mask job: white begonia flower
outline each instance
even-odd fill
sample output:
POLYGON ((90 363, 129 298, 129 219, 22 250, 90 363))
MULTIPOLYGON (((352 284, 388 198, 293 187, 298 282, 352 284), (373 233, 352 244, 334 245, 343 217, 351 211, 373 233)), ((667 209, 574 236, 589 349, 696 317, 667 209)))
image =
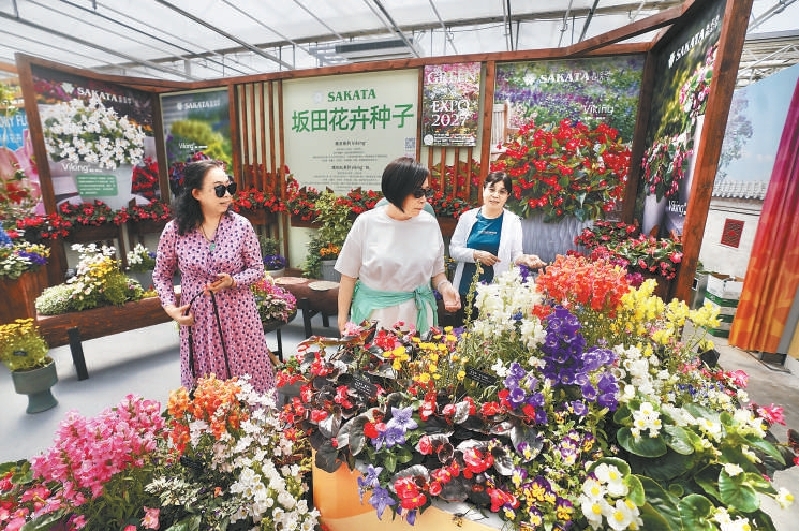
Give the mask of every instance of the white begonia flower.
POLYGON ((787 488, 780 487, 778 494, 775 499, 783 509, 787 508, 789 506, 794 503, 795 499, 793 495, 787 488))
POLYGON ((603 523, 604 515, 609 514, 612 510, 612 508, 605 499, 593 499, 587 496, 580 496, 578 500, 582 514, 586 517, 591 528, 596 530, 601 528, 603 523))
POLYGON ((606 485, 607 491, 609 495, 615 498, 621 497, 626 495, 628 490, 627 486, 623 483, 623 476, 615 466, 604 463, 600 463, 594 470, 593 472, 599 482, 606 485))
POLYGON ((724 463, 723 466, 724 471, 731 477, 736 476, 743 473, 743 469, 738 465, 734 463, 724 463))
POLYGON ((638 510, 635 504, 625 499, 619 499, 614 506, 609 506, 609 511, 605 515, 609 527, 615 531, 621 531, 625 530, 638 520, 638 510))

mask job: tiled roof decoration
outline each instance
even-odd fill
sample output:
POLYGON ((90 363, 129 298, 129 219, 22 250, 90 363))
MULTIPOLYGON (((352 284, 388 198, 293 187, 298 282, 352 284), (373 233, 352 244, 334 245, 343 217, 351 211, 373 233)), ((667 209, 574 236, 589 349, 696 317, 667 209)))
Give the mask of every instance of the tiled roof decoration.
POLYGON ((723 180, 723 181, 714 183, 712 197, 722 197, 751 199, 763 201, 767 192, 769 181, 742 181, 723 180))

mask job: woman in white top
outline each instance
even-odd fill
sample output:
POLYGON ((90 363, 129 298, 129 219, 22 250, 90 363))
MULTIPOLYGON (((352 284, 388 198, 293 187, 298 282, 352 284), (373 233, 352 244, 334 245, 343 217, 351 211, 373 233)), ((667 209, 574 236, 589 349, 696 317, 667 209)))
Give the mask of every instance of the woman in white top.
POLYGON ((442 294, 447 312, 460 309, 460 299, 456 289, 445 277, 444 244, 438 223, 424 208, 432 191, 429 187, 429 170, 411 158, 400 158, 388 164, 384 170, 380 187, 388 203, 361 214, 355 221, 343 245, 335 267, 341 274, 338 303, 338 325, 342 333, 348 320, 358 324, 365 320, 377 320, 379 327, 390 328, 400 322, 424 332, 438 323, 437 305, 432 293, 431 284, 442 294))
POLYGON ((468 294, 478 262, 483 265, 482 272, 479 277, 480 282, 491 282, 495 276, 506 270, 513 264, 537 268, 545 265, 538 256, 524 254, 522 248, 522 231, 521 222, 518 216, 504 208, 512 187, 512 179, 503 172, 493 172, 486 177, 483 190, 483 206, 466 211, 460 217, 450 243, 449 251, 452 258, 457 264, 453 283, 463 299, 468 294))

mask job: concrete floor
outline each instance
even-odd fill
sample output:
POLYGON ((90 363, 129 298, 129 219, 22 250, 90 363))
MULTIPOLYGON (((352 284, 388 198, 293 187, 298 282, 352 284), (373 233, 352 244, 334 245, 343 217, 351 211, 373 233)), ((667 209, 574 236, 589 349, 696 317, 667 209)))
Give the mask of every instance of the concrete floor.
MULTIPOLYGON (((59 383, 52 389, 60 404, 55 408, 38 414, 25 414, 27 398, 15 394, 8 374, 0 374, 0 462, 24 458, 41 452, 51 445, 55 431, 67 412, 74 410, 85 416, 91 416, 116 403, 128 393, 166 402, 170 390, 179 386, 179 370, 177 329, 170 322, 109 337, 83 342, 90 379, 78 382, 68 346, 51 350, 58 367, 59 383)), ((720 364, 726 369, 743 369, 750 375, 749 392, 752 400, 762 405, 777 404, 784 408, 787 425, 799 431, 799 361, 789 358, 784 367, 773 367, 759 361, 756 357, 727 345, 726 340, 717 338, 715 342, 721 355, 720 364)), ((795 531, 799 520, 799 502, 785 510, 765 499, 766 511, 773 517, 777 531, 795 531)), ((297 343, 304 339, 303 320, 299 317, 282 329, 284 352, 292 352, 297 343)), ((775 474, 776 485, 787 487, 799 499, 799 467, 775 474)), ((312 319, 314 334, 336 335, 336 329, 322 327, 321 315, 312 319)), ((772 431, 781 442, 787 440, 787 427, 778 426, 772 431)), ((277 348, 276 332, 266 335, 271 349, 277 348)))

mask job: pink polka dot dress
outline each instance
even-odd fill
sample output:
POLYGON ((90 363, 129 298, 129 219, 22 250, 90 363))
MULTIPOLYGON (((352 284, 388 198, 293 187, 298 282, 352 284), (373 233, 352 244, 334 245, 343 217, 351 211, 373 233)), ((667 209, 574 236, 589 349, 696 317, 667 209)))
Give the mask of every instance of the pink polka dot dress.
MULTIPOLYGON (((153 274, 153 283, 164 306, 174 304, 179 306, 194 299, 192 304, 195 320, 192 332, 195 375, 201 377, 213 373, 220 379, 248 374, 255 389, 263 394, 275 387, 274 373, 269 359, 267 343, 250 285, 264 276, 264 267, 257 238, 249 221, 232 211, 222 217, 213 241, 209 243, 197 229, 180 237, 175 220, 170 221, 163 230, 158 246, 156 265, 153 274), (200 295, 194 298, 209 283, 215 280, 218 273, 229 273, 235 281, 235 288, 222 290, 215 295, 222 329, 221 339, 210 295, 200 295), (177 270, 181 275, 181 302, 176 303, 172 279, 177 270), (230 372, 225 367, 225 352, 230 372)), ((189 327, 180 326, 181 384, 190 388, 195 384, 190 367, 189 327)))

